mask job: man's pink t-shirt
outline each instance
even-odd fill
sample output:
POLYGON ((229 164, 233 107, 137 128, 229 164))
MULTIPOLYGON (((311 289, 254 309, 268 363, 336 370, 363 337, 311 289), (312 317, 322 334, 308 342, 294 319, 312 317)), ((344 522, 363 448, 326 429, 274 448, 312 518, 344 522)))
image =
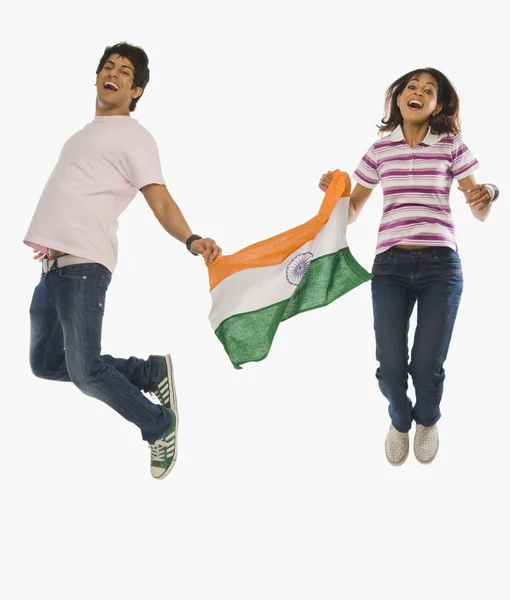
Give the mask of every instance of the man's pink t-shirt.
POLYGON ((94 120, 70 138, 63 147, 58 162, 45 187, 36 209, 24 240, 25 244, 43 252, 50 248, 103 264, 113 273, 117 263, 118 251, 117 233, 119 216, 127 207, 142 187, 149 184, 164 184, 157 145, 150 133, 134 119, 128 116, 96 116, 94 120))

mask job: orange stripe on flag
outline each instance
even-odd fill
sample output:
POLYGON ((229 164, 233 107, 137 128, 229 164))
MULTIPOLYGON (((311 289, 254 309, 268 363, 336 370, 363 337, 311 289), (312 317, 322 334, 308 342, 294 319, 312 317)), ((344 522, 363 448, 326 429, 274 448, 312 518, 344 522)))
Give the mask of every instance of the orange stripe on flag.
POLYGON ((333 171, 333 179, 326 193, 318 214, 307 222, 282 233, 244 248, 233 254, 219 257, 211 264, 207 264, 211 291, 222 281, 231 275, 244 269, 276 265, 282 262, 303 245, 314 238, 328 220, 337 203, 340 198, 349 196, 351 185, 350 179, 347 173, 337 170, 333 171))

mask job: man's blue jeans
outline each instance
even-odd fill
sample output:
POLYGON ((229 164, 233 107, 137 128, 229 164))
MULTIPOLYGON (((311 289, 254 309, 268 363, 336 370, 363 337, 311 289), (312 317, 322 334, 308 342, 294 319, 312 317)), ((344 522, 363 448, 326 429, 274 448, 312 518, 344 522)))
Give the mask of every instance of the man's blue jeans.
POLYGON ((152 403, 141 391, 149 392, 155 390, 158 382, 162 377, 164 360, 161 356, 152 356, 146 361, 137 358, 119 359, 106 355, 101 355, 101 336, 106 294, 111 278, 111 272, 101 265, 92 263, 69 266, 42 274, 40 281, 35 289, 30 309, 31 328, 30 351, 30 363, 33 373, 39 377, 55 381, 72 382, 85 394, 103 401, 128 420, 140 428, 143 439, 151 443, 160 437, 172 423, 172 414, 163 406, 152 403))
POLYGON ((428 427, 436 423, 441 416, 440 409, 445 373, 443 366, 446 359, 463 288, 463 279, 461 262, 457 252, 446 247, 433 247, 415 250, 406 250, 394 247, 376 256, 373 266, 372 294, 376 343, 376 357, 379 363, 376 373, 380 389, 389 402, 389 412, 393 426, 400 432, 408 432, 413 421, 428 427), (415 304, 417 304, 417 324, 409 363, 408 337, 410 318, 415 304), (412 378, 416 399, 414 407, 407 394, 409 373, 412 378))

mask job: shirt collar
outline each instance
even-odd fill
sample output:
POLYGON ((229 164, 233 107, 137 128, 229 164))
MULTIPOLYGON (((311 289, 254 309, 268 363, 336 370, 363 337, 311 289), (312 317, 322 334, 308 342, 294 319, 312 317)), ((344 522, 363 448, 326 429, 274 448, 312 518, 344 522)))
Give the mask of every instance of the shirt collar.
MULTIPOLYGON (((436 144, 439 139, 439 135, 432 133, 430 126, 427 133, 427 134, 422 143, 429 146, 436 144)), ((401 125, 393 130, 390 136, 390 140, 393 142, 397 142, 401 141, 405 139, 401 125)))
POLYGON ((136 121, 136 119, 133 119, 131 116, 127 115, 118 115, 104 116, 100 116, 96 115, 93 120, 93 122, 113 122, 132 121, 136 121))

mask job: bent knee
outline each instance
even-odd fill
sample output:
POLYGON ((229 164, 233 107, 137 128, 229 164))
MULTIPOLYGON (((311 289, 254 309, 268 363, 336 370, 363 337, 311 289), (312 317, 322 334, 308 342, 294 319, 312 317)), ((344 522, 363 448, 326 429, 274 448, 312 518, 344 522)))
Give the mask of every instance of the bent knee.
POLYGON ((443 382, 445 378, 445 370, 440 366, 431 364, 427 365, 428 364, 415 365, 411 364, 410 369, 410 373, 415 383, 426 384, 437 384, 443 382))
POLYGON ((380 367, 376 371, 376 376, 378 380, 382 380, 398 384, 406 382, 408 378, 408 372, 407 365, 403 364, 387 363, 380 363, 380 367))
POLYGON ((33 375, 39 378, 44 379, 50 379, 52 372, 47 366, 45 361, 43 357, 40 357, 36 354, 31 354, 29 358, 30 369, 31 369, 33 375))
POLYGON ((98 381, 102 380, 105 369, 104 363, 100 360, 94 360, 83 364, 72 366, 68 366, 69 376, 74 385, 76 385, 82 392, 86 393, 90 390, 93 390, 98 381))

